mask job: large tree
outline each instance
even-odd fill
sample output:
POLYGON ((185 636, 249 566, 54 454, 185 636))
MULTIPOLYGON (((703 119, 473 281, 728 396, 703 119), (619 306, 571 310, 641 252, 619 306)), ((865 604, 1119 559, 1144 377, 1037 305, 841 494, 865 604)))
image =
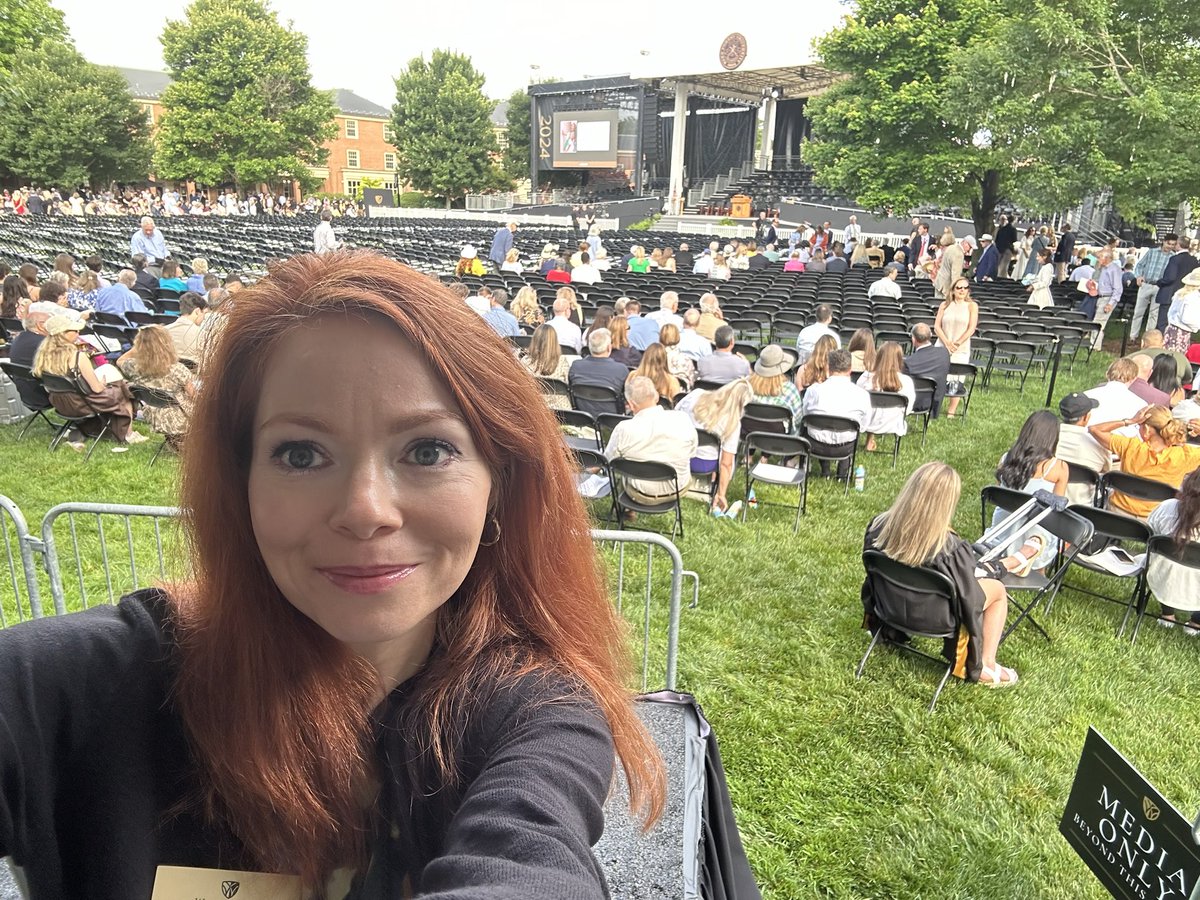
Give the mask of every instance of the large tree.
POLYGON ((112 180, 144 179, 150 165, 150 139, 145 114, 130 96, 126 82, 116 69, 97 66, 84 60, 68 43, 47 43, 38 50, 20 54, 5 79, 0 110, 0 173, 36 184, 51 186, 103 185, 112 180))
POLYGON ((0 77, 7 75, 19 53, 35 51, 47 44, 65 43, 69 40, 62 13, 50 5, 49 0, 0 0, 0 77))
POLYGON ((494 104, 483 93, 484 76, 474 69, 469 57, 444 50, 434 50, 430 59, 414 58, 403 73, 395 79, 396 97, 392 123, 398 151, 400 174, 417 189, 444 197, 448 209, 453 200, 470 191, 494 189, 504 184, 507 178, 494 161, 497 147, 490 119, 494 104))
POLYGON ((507 143, 503 157, 503 168, 507 175, 517 180, 528 177, 530 169, 531 111, 530 97, 526 89, 516 89, 509 97, 506 117, 507 121, 507 143))
POLYGON ((977 231, 990 230, 997 203, 1008 201, 1030 210, 1050 210, 1074 204, 1087 192, 1111 187, 1119 210, 1132 218, 1196 192, 1197 170, 1179 161, 1189 151, 1186 110, 1195 107, 1197 52, 1192 42, 1179 40, 1180 34, 1196 34, 1197 12, 1148 0, 1035 0, 1020 9, 996 0, 925 0, 919 7, 903 0, 860 0, 851 16, 817 45, 824 63, 848 76, 810 104, 814 139, 806 151, 820 181, 852 195, 869 207, 904 211, 923 204, 969 208, 977 231))
POLYGON ((192 179, 211 185, 231 183, 238 187, 292 178, 309 188, 320 181, 309 169, 324 164, 329 152, 323 145, 336 135, 335 110, 331 94, 313 88, 307 58, 307 36, 283 25, 264 0, 193 0, 181 22, 168 22, 161 38, 166 63, 174 79, 163 95, 164 112, 157 138, 155 161, 158 174, 167 178, 192 179))

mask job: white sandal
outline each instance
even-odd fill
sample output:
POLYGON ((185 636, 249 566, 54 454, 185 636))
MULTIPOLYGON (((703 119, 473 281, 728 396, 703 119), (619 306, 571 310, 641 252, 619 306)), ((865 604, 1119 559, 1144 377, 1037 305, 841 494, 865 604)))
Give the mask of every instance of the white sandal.
POLYGON ((1004 688, 1016 685, 1019 681, 1019 676, 1015 670, 997 664, 995 668, 983 666, 979 683, 991 688, 1004 688), (985 675, 988 680, 983 680, 985 675))

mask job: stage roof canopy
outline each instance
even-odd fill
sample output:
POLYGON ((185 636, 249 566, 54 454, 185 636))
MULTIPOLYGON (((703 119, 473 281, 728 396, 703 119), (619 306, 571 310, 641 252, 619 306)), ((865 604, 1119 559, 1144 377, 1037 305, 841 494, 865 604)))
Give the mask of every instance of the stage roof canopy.
POLYGON ((677 84, 688 84, 692 93, 754 104, 760 103, 766 93, 776 88, 781 91, 781 99, 795 99, 812 96, 819 93, 844 76, 839 73, 814 65, 795 66, 758 69, 743 69, 691 75, 678 75, 656 79, 662 88, 674 90, 677 84))

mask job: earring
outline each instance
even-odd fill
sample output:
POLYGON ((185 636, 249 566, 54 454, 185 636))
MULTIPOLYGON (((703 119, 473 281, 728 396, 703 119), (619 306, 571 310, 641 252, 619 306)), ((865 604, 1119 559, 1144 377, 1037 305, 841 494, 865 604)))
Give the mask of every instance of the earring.
POLYGON ((497 518, 493 515, 485 525, 485 533, 489 525, 494 527, 494 537, 489 540, 480 539, 480 546, 490 547, 497 544, 501 535, 501 526, 497 518))

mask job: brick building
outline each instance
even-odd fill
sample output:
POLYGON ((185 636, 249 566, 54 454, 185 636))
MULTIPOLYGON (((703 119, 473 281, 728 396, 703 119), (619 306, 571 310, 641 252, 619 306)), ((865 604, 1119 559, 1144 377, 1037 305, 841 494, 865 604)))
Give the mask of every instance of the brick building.
MULTIPOLYGON (((399 191, 402 185, 398 174, 396 149, 390 141, 389 110, 345 89, 331 90, 336 109, 337 135, 325 145, 330 151, 326 165, 311 169, 313 175, 325 179, 319 191, 338 194, 353 194, 367 176, 382 185, 399 191)), ((171 82, 169 74, 157 71, 121 68, 134 100, 144 109, 149 124, 155 128, 163 117, 162 94, 171 82)))

